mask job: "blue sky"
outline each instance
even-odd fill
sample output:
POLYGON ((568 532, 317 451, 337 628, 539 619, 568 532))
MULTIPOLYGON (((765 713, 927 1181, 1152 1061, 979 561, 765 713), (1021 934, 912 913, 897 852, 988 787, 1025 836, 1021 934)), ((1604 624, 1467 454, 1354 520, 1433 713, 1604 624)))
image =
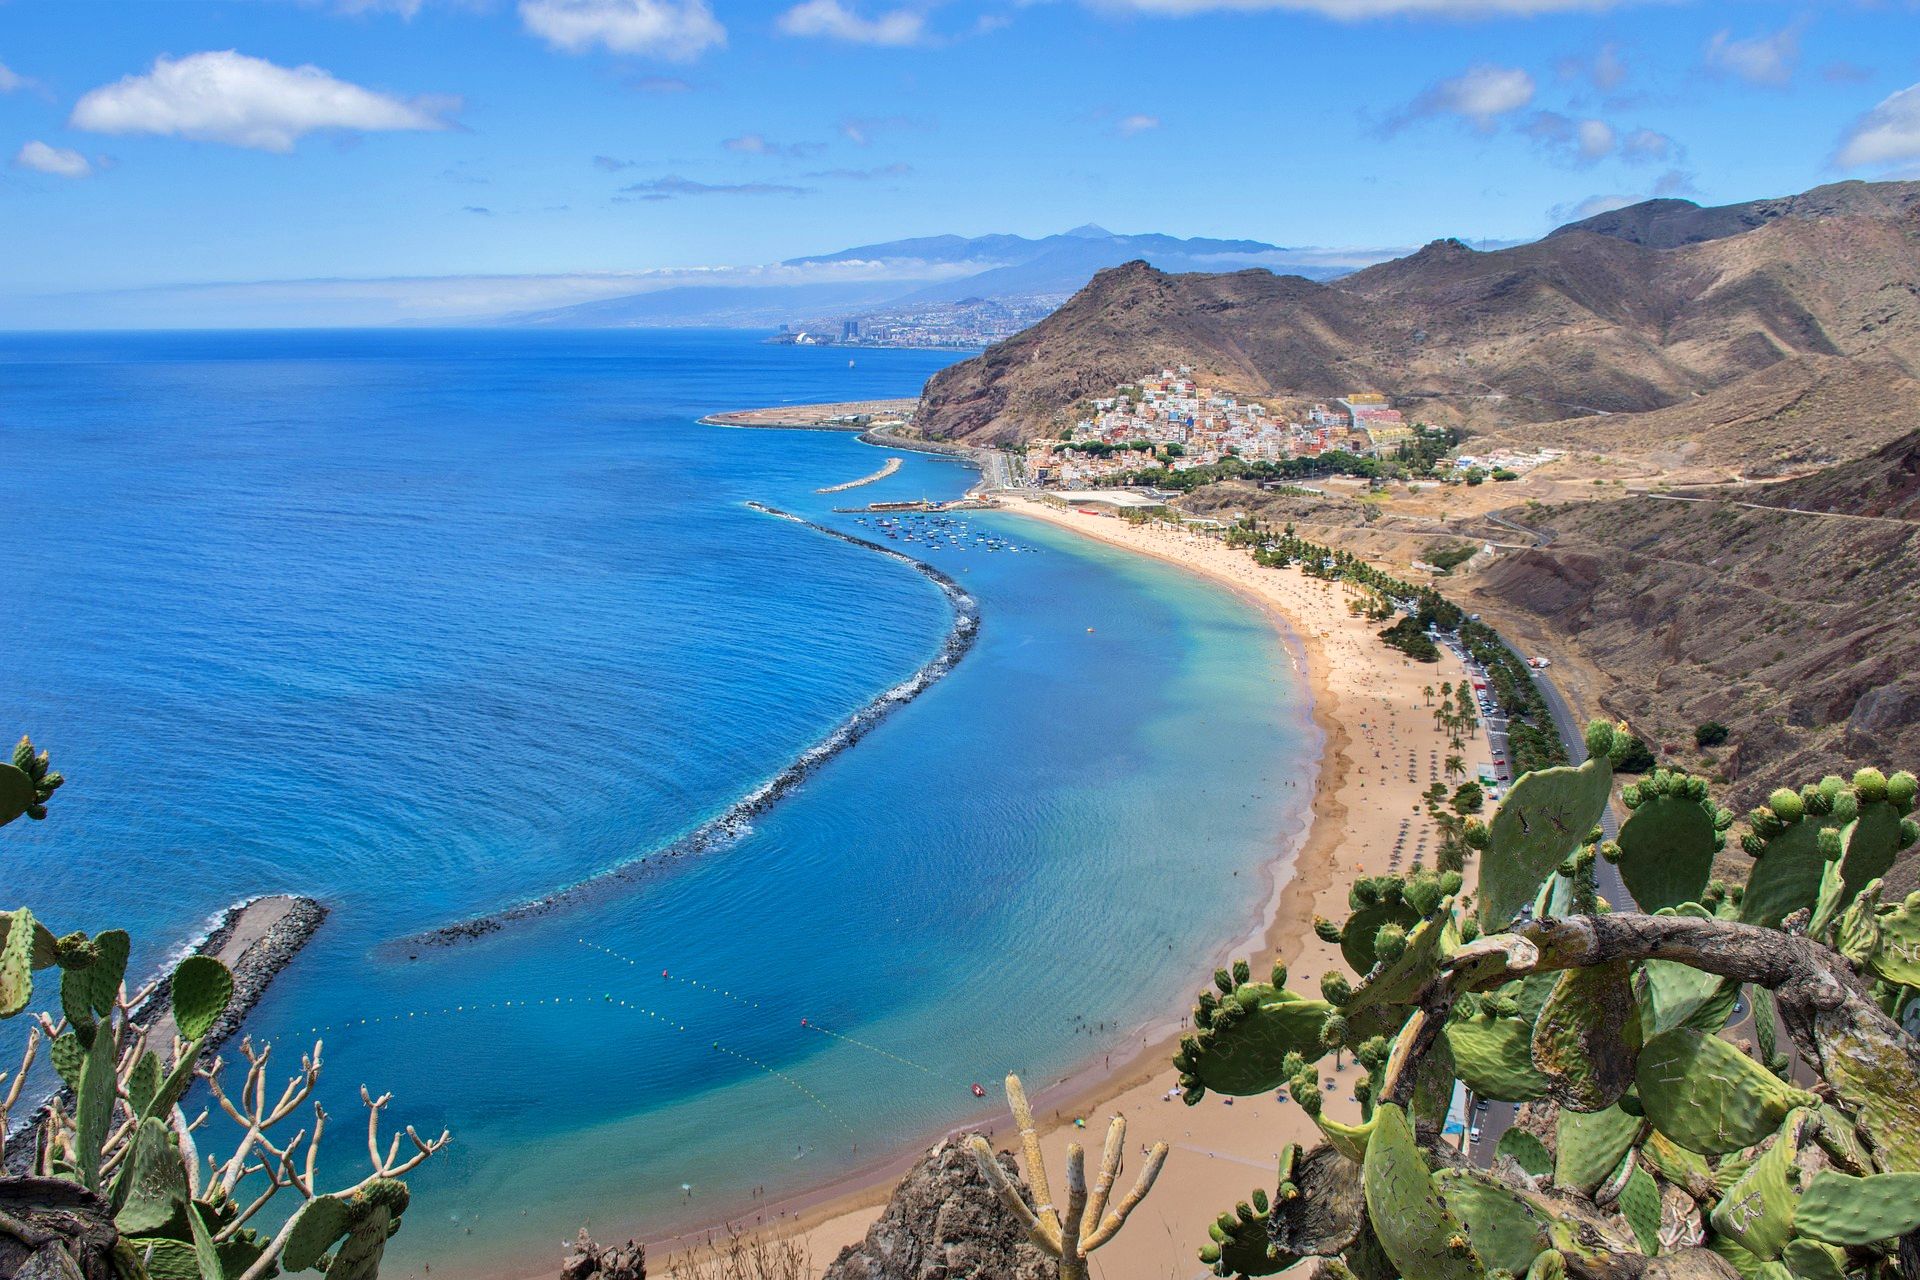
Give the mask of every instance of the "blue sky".
POLYGON ((781 278, 760 264, 874 241, 945 232, 1045 234, 1079 224, 1342 249, 1412 246, 1444 234, 1491 241, 1533 237, 1578 211, 1663 193, 1714 203, 1788 192, 1844 177, 1920 176, 1920 6, 1910 0, 1817 4, 1511 0, 801 0, 139 0, 10 0, 0 18, 0 324, 116 322, 175 295, 193 316, 212 315, 241 291, 319 320, 452 317, 631 290, 634 282, 781 278), (138 291, 199 282, 234 287, 173 295, 138 291))

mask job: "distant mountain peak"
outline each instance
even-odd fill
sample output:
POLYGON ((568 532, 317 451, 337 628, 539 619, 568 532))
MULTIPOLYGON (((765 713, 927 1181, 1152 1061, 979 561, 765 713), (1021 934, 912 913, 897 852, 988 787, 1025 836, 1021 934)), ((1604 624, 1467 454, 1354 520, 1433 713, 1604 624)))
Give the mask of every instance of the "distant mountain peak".
POLYGON ((1089 239, 1111 239, 1115 234, 1095 223, 1087 223, 1062 233, 1066 237, 1089 239))

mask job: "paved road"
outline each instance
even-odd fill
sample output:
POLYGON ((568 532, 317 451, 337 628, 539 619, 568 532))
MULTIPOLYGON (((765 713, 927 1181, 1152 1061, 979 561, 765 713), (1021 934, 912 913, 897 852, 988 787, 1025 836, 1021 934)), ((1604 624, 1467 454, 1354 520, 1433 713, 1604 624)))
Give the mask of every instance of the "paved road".
POLYGON ((1661 501, 1730 506, 1768 512, 1782 512, 1838 520, 1875 523, 1890 523, 1911 528, 1916 521, 1890 516, 1876 516, 1800 508, 1789 506, 1750 502, 1724 498, 1714 498, 1658 493, 1647 493, 1642 496, 1661 501))

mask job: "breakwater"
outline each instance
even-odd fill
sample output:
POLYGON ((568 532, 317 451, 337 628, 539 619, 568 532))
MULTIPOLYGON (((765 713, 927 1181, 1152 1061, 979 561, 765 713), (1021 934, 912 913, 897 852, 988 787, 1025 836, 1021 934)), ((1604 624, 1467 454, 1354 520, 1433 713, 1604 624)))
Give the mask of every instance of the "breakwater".
POLYGON ((897 550, 815 522, 771 505, 749 501, 748 508, 899 561, 927 577, 946 596, 955 616, 939 651, 909 677, 880 694, 761 785, 674 841, 550 893, 483 916, 444 925, 395 941, 382 950, 391 955, 417 960, 423 950, 445 948, 486 937, 509 926, 591 901, 658 873, 675 862, 730 842, 746 832, 754 818, 766 812, 828 761, 860 740, 888 715, 920 695, 955 667, 977 639, 981 619, 977 602, 959 583, 936 567, 897 550))
POLYGON ((897 472, 902 464, 902 459, 895 457, 888 459, 882 467, 874 472, 855 480, 816 489, 815 493, 824 494, 840 492, 865 486, 886 478, 897 472))

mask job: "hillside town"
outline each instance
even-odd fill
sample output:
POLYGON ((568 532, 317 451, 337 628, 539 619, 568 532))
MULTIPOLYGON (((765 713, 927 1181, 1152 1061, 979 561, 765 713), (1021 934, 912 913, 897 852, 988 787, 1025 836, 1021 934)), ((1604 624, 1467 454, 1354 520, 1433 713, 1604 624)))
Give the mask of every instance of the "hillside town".
POLYGON ((1301 405, 1298 412, 1285 412, 1196 381, 1192 368, 1182 365, 1116 388, 1115 395, 1094 400, 1061 440, 1031 442, 1026 459, 1028 475, 1038 484, 1077 487, 1109 482, 1148 465, 1160 465, 1175 471, 1216 464, 1232 456, 1246 462, 1280 462, 1338 451, 1362 457, 1387 457, 1415 439, 1416 429, 1378 393, 1358 392, 1332 402, 1301 405))

